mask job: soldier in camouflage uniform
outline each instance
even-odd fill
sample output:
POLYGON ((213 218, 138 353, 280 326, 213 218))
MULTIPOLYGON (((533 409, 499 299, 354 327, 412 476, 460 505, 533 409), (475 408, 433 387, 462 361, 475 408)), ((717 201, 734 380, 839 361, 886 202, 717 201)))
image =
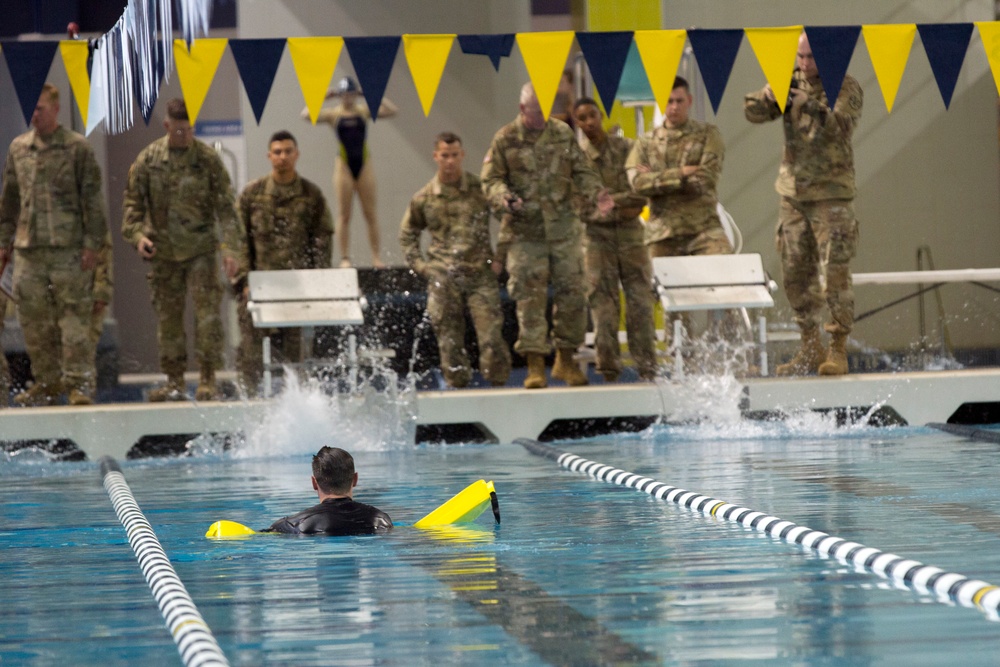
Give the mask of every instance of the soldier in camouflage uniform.
MULTIPOLYGON (((215 372, 221 362, 223 334, 220 312, 222 286, 219 275, 220 224, 223 231, 235 224, 235 213, 229 176, 220 159, 210 147, 195 139, 183 99, 173 99, 167 103, 166 135, 142 150, 130 169, 124 202, 123 236, 152 267, 148 277, 158 321, 158 337, 161 369, 168 377, 166 386, 150 391, 150 401, 185 399, 183 376, 187 362, 183 316, 187 291, 191 291, 195 307, 195 342, 201 378, 195 396, 197 400, 214 400, 217 396, 215 372)), ((223 264, 228 276, 235 275, 236 267, 228 257, 223 264)))
MULTIPOLYGON (((7 407, 9 403, 10 382, 11 382, 8 363, 3 348, 2 344, 0 344, 0 408, 7 407)), ((2 336, 4 328, 4 321, 6 313, 8 301, 7 295, 0 290, 0 341, 2 341, 2 336)))
POLYGON ((472 373, 465 345, 465 311, 467 307, 473 321, 480 352, 480 371, 495 386, 503 386, 509 377, 511 366, 510 352, 502 334, 503 318, 496 276, 491 270, 493 252, 489 232, 490 210, 478 177, 463 170, 462 165, 465 154, 460 137, 447 131, 436 138, 433 157, 438 166, 436 176, 414 195, 402 220, 399 241, 410 267, 428 281, 427 308, 438 343, 441 369, 447 383, 453 387, 464 387, 470 382, 472 373), (420 251, 420 237, 423 230, 430 232, 431 239, 426 260, 420 251))
POLYGON ((618 333, 621 314, 620 292, 624 291, 626 307, 625 313, 629 350, 642 380, 650 380, 655 377, 657 364, 655 353, 655 329, 653 319, 654 293, 652 289, 652 265, 643 241, 643 226, 639 215, 646 203, 646 198, 632 194, 625 169, 625 162, 633 143, 629 138, 608 135, 602 127, 602 116, 596 102, 590 98, 581 98, 574 104, 573 113, 576 125, 585 134, 580 140, 582 150, 592 161, 617 204, 611 215, 602 217, 584 207, 583 220, 586 226, 585 266, 590 307, 594 321, 597 370, 610 382, 616 381, 621 371, 621 357, 618 333))
MULTIPOLYGON (((692 119, 689 115, 692 99, 688 82, 681 77, 676 77, 669 97, 663 125, 637 140, 626 162, 629 178, 635 193, 650 197, 650 216, 646 223, 645 241, 652 257, 732 254, 733 250, 717 213, 717 186, 722 170, 725 148, 717 126, 692 119)), ((731 312, 724 317, 724 332, 727 338, 735 338, 736 320, 731 312)), ((666 329, 669 337, 674 319, 680 319, 686 329, 690 330, 690 317, 685 314, 669 317, 666 329)))
POLYGON ((855 255, 858 236, 858 224, 854 214, 853 201, 856 192, 852 137, 862 111, 863 93, 856 80, 847 74, 832 108, 824 91, 807 37, 804 32, 800 38, 790 98, 782 114, 770 86, 745 96, 745 116, 750 122, 761 123, 782 118, 785 144, 776 187, 781 198, 777 232, 777 246, 781 255, 784 287, 802 335, 802 346, 791 362, 776 367, 777 375, 800 375, 805 374, 838 375, 847 374, 846 342, 854 321, 854 302, 849 262, 855 255), (824 327, 832 335, 829 351, 821 343, 819 327, 824 298, 832 319, 824 327))
POLYGON ((56 87, 46 83, 32 117, 32 130, 16 138, 11 144, 4 171, 0 208, 0 265, 9 257, 11 239, 14 247, 14 291, 18 304, 18 314, 36 383, 14 399, 22 405, 44 405, 52 402, 65 390, 72 405, 92 404, 95 380, 94 346, 89 334, 93 300, 94 270, 107 227, 101 189, 101 173, 92 149, 83 137, 58 124, 59 96, 56 87))
POLYGON ((484 191, 492 208, 503 215, 495 261, 502 267, 506 263, 510 276, 508 288, 517 305, 519 336, 514 349, 527 357, 528 373, 524 386, 530 389, 548 386, 544 371, 544 357, 550 350, 546 318, 547 288, 551 279, 554 295, 552 332, 556 348, 556 360, 551 376, 572 385, 583 385, 588 381, 573 360, 573 355, 584 339, 586 319, 582 261, 581 227, 574 200, 575 189, 588 199, 596 199, 599 214, 607 215, 615 205, 589 160, 580 149, 570 128, 560 120, 544 118, 535 91, 529 82, 521 90, 519 117, 496 133, 484 160, 481 176, 484 191))
POLYGON ((331 214, 321 190, 313 183, 299 176, 296 169, 299 152, 295 138, 288 132, 283 130, 273 134, 269 141, 268 158, 272 165, 272 173, 247 184, 238 200, 238 224, 231 229, 232 238, 227 238, 223 256, 234 261, 238 268, 232 280, 236 296, 241 339, 237 359, 241 384, 247 395, 256 395, 263 375, 262 344, 264 336, 271 336, 278 361, 301 362, 303 357, 301 328, 287 328, 267 330, 254 327, 247 305, 248 296, 247 273, 255 270, 330 269, 333 226, 331 214))

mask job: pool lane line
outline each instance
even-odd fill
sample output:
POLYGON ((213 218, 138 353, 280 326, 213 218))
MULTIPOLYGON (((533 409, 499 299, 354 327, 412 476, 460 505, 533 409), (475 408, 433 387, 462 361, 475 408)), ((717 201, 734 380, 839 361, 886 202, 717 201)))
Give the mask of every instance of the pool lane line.
POLYGON ((183 661, 187 667, 229 666, 228 661, 174 569, 148 521, 137 504, 117 462, 113 457, 104 456, 99 461, 102 480, 119 520, 126 530, 128 540, 183 661))
POLYGON ((974 427, 963 425, 931 422, 927 426, 941 431, 979 441, 1000 444, 1000 431, 974 428, 974 427))
POLYGON ((1000 612, 1000 587, 945 570, 837 537, 766 514, 657 481, 653 479, 596 462, 533 440, 521 438, 514 441, 527 449, 530 453, 550 459, 566 469, 587 474, 600 480, 635 489, 690 510, 736 523, 790 543, 802 546, 911 587, 919 593, 933 593, 967 607, 979 607, 995 620, 1000 612))

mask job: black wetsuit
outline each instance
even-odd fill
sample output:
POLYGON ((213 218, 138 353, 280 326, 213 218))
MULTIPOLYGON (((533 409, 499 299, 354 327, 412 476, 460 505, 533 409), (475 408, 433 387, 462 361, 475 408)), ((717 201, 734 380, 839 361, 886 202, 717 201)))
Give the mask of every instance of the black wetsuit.
POLYGON ((338 536, 365 535, 388 532, 393 528, 392 519, 378 508, 345 497, 341 498, 328 498, 321 503, 296 514, 281 519, 273 523, 271 527, 261 532, 276 532, 293 534, 338 536))
POLYGON ((341 145, 341 154, 352 174, 355 180, 357 180, 364 164, 366 156, 366 119, 360 116, 348 116, 340 118, 337 122, 336 129, 341 145))

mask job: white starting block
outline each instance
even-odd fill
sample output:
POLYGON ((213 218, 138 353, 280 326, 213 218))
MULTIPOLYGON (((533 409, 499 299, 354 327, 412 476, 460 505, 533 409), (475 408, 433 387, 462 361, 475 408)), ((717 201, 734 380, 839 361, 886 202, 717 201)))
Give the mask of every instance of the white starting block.
MULTIPOLYGON (((247 307, 256 328, 283 328, 363 324, 363 302, 358 283, 357 270, 353 268, 337 269, 315 269, 268 271, 253 271, 248 274, 249 296, 247 307)), ((271 361, 270 338, 265 336, 263 343, 264 387, 265 398, 270 395, 271 377, 271 361)))
MULTIPOLYGON (((769 308, 775 306, 771 293, 778 287, 765 273, 760 254, 740 254, 736 255, 709 255, 653 258, 654 281, 665 312, 684 312, 704 310, 740 310, 747 329, 753 330, 746 308, 769 308)), ((762 376, 768 375, 766 344, 767 340, 766 319, 762 314, 758 321, 760 369, 762 376)), ((679 352, 683 336, 681 322, 675 320, 672 345, 677 351, 674 356, 675 374, 683 377, 682 356, 679 352)))

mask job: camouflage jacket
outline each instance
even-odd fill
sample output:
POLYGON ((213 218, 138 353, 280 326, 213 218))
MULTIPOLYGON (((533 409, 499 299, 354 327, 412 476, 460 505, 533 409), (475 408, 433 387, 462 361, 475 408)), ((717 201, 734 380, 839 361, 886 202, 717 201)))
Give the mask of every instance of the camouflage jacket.
POLYGON ((746 95, 744 109, 747 120, 756 124, 782 118, 785 142, 776 188, 779 194, 800 201, 814 201, 832 199, 853 199, 856 193, 852 135, 861 115, 863 103, 863 92, 855 79, 849 75, 845 76, 841 90, 832 110, 820 81, 810 82, 797 69, 792 77, 798 88, 808 93, 809 98, 800 109, 799 117, 793 121, 791 111, 782 114, 777 104, 766 97, 763 89, 746 95))
POLYGON ((533 131, 525 128, 520 116, 496 133, 484 160, 481 176, 484 191, 492 208, 502 216, 499 241, 503 244, 513 241, 551 241, 566 240, 580 233, 580 223, 574 199, 574 186, 585 198, 595 199, 602 187, 599 176, 578 145, 572 130, 563 122, 553 119, 547 121, 543 130, 533 131), (504 201, 510 194, 523 199, 523 210, 515 213, 504 209, 504 201))
POLYGON ((646 244, 672 237, 696 235, 721 225, 716 211, 717 201, 717 184, 721 175, 726 147, 716 126, 688 118, 685 124, 677 128, 658 127, 637 140, 625 164, 634 192, 650 197, 650 216, 646 224, 646 244), (683 166, 698 166, 698 171, 688 176, 682 176, 683 166), (641 174, 637 168, 642 164, 651 171, 641 174))
POLYGON ((608 216, 601 216, 591 202, 581 204, 582 217, 586 225, 588 237, 593 240, 607 239, 638 243, 643 243, 643 228, 641 220, 637 215, 626 215, 629 209, 641 209, 646 203, 646 198, 634 194, 631 190, 624 165, 634 143, 631 139, 612 135, 608 135, 601 146, 595 146, 584 135, 580 140, 581 148, 594 165, 603 183, 616 202, 616 206, 608 216))
POLYGON ((155 243, 157 258, 173 261, 184 261, 200 255, 216 251, 220 244, 220 224, 223 231, 235 224, 235 213, 229 176, 217 154, 208 146, 196 139, 188 149, 173 150, 168 147, 167 137, 162 137, 141 151, 130 169, 125 194, 122 233, 126 241, 135 246, 143 234, 155 243))
POLYGON ((413 196, 402 220, 399 238, 407 263, 413 270, 422 275, 429 271, 456 273, 488 270, 488 263, 493 255, 489 232, 490 212, 479 177, 465 171, 458 185, 443 184, 436 176, 413 196), (420 249, 420 234, 427 229, 431 238, 425 260, 420 249))
POLYGON ((329 268, 331 264, 331 242, 333 234, 333 222, 327 203, 319 187, 298 175, 291 184, 278 185, 269 174, 252 182, 245 187, 238 200, 238 224, 226 231, 224 255, 235 258, 240 269, 233 282, 238 282, 251 270, 273 270, 329 268))
POLYGON ((34 129, 15 138, 10 146, 3 174, 3 187, 0 196, 0 245, 9 245, 12 239, 15 248, 54 247, 99 249, 108 230, 101 186, 101 173, 92 148, 82 135, 58 126, 47 144, 43 142, 34 129))

